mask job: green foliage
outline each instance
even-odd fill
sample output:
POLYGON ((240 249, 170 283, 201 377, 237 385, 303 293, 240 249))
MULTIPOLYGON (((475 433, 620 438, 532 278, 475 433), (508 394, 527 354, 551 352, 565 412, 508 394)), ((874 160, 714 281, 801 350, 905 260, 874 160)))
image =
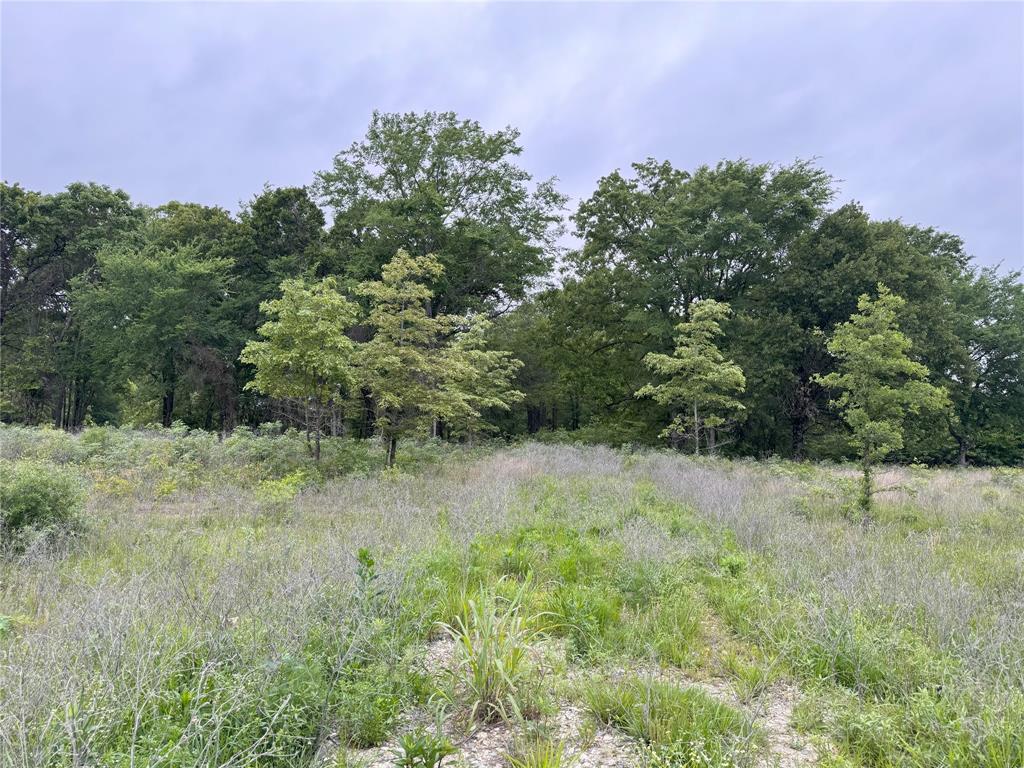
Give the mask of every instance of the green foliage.
POLYGON ((357 292, 371 302, 367 322, 375 335, 358 349, 361 384, 372 394, 376 407, 376 422, 388 446, 388 465, 393 466, 398 437, 416 431, 434 433, 438 423, 447 424, 457 432, 471 432, 483 426, 482 410, 486 408, 507 408, 522 396, 509 383, 519 364, 506 353, 484 349, 483 325, 469 323, 465 317, 431 313, 428 308, 433 294, 427 283, 440 277, 445 269, 435 256, 414 257, 402 249, 384 266, 381 281, 361 283, 357 292))
POLYGON ((879 283, 877 299, 873 300, 865 293, 858 302, 859 312, 851 317, 850 321, 839 326, 827 345, 829 352, 839 360, 838 370, 817 379, 824 386, 841 392, 834 402, 852 432, 851 443, 859 452, 864 476, 860 505, 865 514, 869 513, 873 492, 870 471, 873 464, 903 447, 904 425, 907 414, 943 408, 948 402, 945 392, 927 381, 928 368, 907 356, 912 342, 898 330, 897 314, 905 301, 879 283))
POLYGON ((546 738, 533 738, 518 746, 514 753, 506 756, 509 768, 566 768, 576 761, 569 757, 564 742, 556 741, 546 738))
POLYGON ((619 682, 596 680, 585 685, 584 694, 589 711, 601 722, 614 727, 651 748, 651 752, 660 765, 687 768, 708 765, 746 765, 752 763, 758 739, 751 723, 743 714, 696 688, 680 688, 668 683, 633 679, 619 682))
POLYGON ((522 609, 527 584, 523 584, 508 600, 493 591, 483 591, 474 597, 465 597, 460 615, 441 628, 456 643, 455 668, 451 675, 451 687, 447 695, 455 702, 460 702, 466 707, 469 719, 488 722, 532 715, 538 704, 535 673, 529 652, 529 644, 538 635, 541 616, 523 616, 522 609))
POLYGON ((554 179, 532 184, 530 175, 514 162, 522 150, 514 127, 488 134, 476 121, 461 120, 451 111, 397 114, 374 112, 365 137, 337 155, 332 168, 318 174, 318 189, 335 214, 329 239, 334 252, 331 269, 352 282, 377 280, 396 252, 403 249, 416 259, 434 252, 442 269, 425 276, 438 313, 492 309, 510 298, 521 299, 533 279, 546 275, 552 264, 556 241, 562 230, 560 211, 566 198, 555 190, 554 179))
POLYGON ((662 434, 677 443, 678 436, 689 429, 692 435, 695 454, 699 454, 702 429, 706 431, 709 453, 715 450, 715 430, 726 426, 728 417, 744 410, 744 405, 735 397, 744 391, 746 383, 742 370, 733 362, 725 359, 715 343, 722 333, 721 324, 729 315, 729 305, 708 299, 694 302, 690 309, 690 320, 677 325, 676 347, 673 355, 649 353, 644 357, 644 363, 650 370, 669 380, 660 384, 648 384, 636 391, 636 397, 649 397, 673 410, 675 416, 662 434))
POLYGON ((14 461, 0 460, 0 550, 9 545, 18 546, 19 540, 32 533, 70 533, 80 526, 85 495, 81 479, 73 470, 47 463, 32 461, 14 461))
POLYGON ((255 376, 247 386, 275 398, 299 400, 305 408, 307 430, 314 434, 314 457, 320 460, 320 440, 326 412, 347 395, 355 380, 354 361, 356 344, 345 332, 358 321, 358 306, 339 293, 334 278, 327 278, 312 285, 296 280, 286 280, 281 286, 282 298, 263 303, 262 310, 272 318, 257 330, 262 340, 249 342, 241 354, 242 361, 255 367, 255 376))
POLYGON ((419 727, 399 737, 398 747, 395 751, 395 765, 399 768, 439 768, 445 757, 452 755, 457 751, 451 741, 444 736, 431 733, 422 727, 419 727))
POLYGON ((74 311, 82 324, 85 341, 124 376, 144 378, 154 382, 162 399, 161 423, 168 428, 173 420, 175 396, 180 381, 193 374, 229 388, 233 385, 232 357, 226 357, 222 350, 230 345, 236 332, 225 311, 230 262, 224 258, 205 257, 194 244, 166 249, 148 244, 141 249, 127 246, 103 249, 97 256, 97 280, 77 279, 72 288, 74 311))

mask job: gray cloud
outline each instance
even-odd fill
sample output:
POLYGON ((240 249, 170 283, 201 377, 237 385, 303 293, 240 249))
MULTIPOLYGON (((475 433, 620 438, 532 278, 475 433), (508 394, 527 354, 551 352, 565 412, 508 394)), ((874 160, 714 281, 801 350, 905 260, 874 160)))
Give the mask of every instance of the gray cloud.
POLYGON ((3 178, 49 192, 82 178, 117 185, 147 204, 182 198, 234 208, 266 183, 305 184, 342 148, 361 135, 372 110, 453 109, 494 129, 509 123, 523 129, 524 163, 538 176, 559 175, 564 191, 578 198, 592 189, 597 177, 647 156, 669 159, 682 168, 738 156, 778 162, 813 156, 842 181, 840 200, 859 199, 873 215, 929 225, 960 234, 980 263, 1024 268, 1024 6, 1017 4, 548 4, 449 5, 233 4, 6 4, 2 6, 2 166, 3 178))

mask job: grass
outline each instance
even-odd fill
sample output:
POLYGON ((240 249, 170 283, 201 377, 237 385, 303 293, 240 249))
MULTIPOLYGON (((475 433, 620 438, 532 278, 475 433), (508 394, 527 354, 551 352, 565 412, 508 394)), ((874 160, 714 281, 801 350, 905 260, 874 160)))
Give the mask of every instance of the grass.
POLYGON ((453 701, 461 702, 468 712, 468 719, 490 722, 532 715, 536 713, 538 696, 534 669, 529 651, 531 642, 540 632, 539 616, 527 617, 522 614, 523 599, 529 583, 524 583, 509 599, 503 599, 494 591, 484 588, 473 597, 464 597, 461 608, 453 623, 443 625, 443 631, 455 642, 455 665, 451 672, 451 692, 453 701))
POLYGON ((613 684, 606 680, 593 681, 585 687, 584 694, 588 708, 599 721, 619 729, 647 746, 656 762, 681 766, 720 765, 745 765, 752 762, 757 735, 750 722, 742 713, 696 688, 683 688, 669 683, 635 678, 613 684))
MULTIPOLYGON (((410 714, 445 700, 459 722, 508 720, 514 730, 526 728, 516 713, 545 724, 568 700, 634 739, 646 765, 685 766, 750 761, 772 747, 750 719, 780 680, 800 689, 794 725, 824 745, 822 765, 1015 767, 1024 764, 1024 572, 1024 472, 889 468, 875 523, 865 528, 846 514, 853 471, 845 467, 728 461, 539 444, 465 451, 435 443, 408 445, 397 472, 379 473, 375 445, 326 440, 322 468, 311 465, 300 436, 240 433, 224 440, 200 433, 90 429, 79 435, 5 427, 0 430, 4 462, 57 467, 87 489, 76 536, 49 538, 0 558, 0 766, 312 766, 330 739, 339 743, 338 762, 368 746, 396 747, 410 714), (450 675, 422 666, 423 647, 437 640, 442 624, 456 644, 450 675), (728 692, 712 697, 686 682, 712 679, 728 692), (647 678, 662 669, 679 685, 647 678), (581 689, 579 678, 605 682, 581 689)), ((510 756, 526 765, 568 765, 572 747, 551 733, 510 756)))

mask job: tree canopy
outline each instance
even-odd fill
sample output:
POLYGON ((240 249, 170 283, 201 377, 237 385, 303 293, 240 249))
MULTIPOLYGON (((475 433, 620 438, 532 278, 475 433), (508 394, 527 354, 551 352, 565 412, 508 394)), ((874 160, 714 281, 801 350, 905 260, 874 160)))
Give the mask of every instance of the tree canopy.
POLYGON ((1024 462, 1024 286, 1019 272, 978 268, 956 234, 873 217, 857 202, 839 201, 836 181, 814 160, 780 165, 737 159, 684 168, 650 157, 622 170, 610 169, 570 212, 555 180, 533 178, 515 127, 488 128, 450 112, 375 113, 362 135, 301 186, 259 189, 237 211, 176 199, 154 207, 137 204, 123 191, 80 181, 50 195, 4 181, 0 192, 0 420, 76 430, 89 423, 172 424, 223 430, 271 421, 320 433, 384 436, 388 444, 410 434, 456 440, 553 432, 575 440, 658 445, 667 433, 679 448, 713 448, 728 455, 863 460, 862 447, 851 444, 850 409, 832 404, 853 393, 848 346, 855 329, 895 311, 898 322, 882 334, 912 365, 912 392, 927 384, 948 393, 948 408, 917 407, 905 398, 877 420, 897 430, 899 439, 878 440, 886 459, 1008 466, 1024 462), (335 357, 351 377, 333 371, 316 386, 316 355, 335 357), (882 283, 891 292, 861 304, 882 283))
POLYGON ((838 369, 816 378, 820 384, 839 393, 833 403, 851 430, 850 442, 860 456, 864 480, 860 504, 865 513, 870 510, 872 494, 871 466, 904 446, 904 423, 908 415, 927 409, 940 410, 947 402, 946 392, 926 381, 929 373, 926 366, 910 357, 912 342, 900 331, 897 316, 906 302, 880 283, 877 288, 877 299, 865 294, 858 299, 858 311, 846 322, 839 325, 827 344, 828 352, 838 360, 838 369))

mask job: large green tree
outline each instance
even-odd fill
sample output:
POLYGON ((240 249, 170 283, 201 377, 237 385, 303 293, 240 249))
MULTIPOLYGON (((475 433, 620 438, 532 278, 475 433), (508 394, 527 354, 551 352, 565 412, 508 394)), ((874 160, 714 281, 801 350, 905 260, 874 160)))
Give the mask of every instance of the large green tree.
POLYGON ((229 429, 233 422, 234 393, 233 360, 220 351, 233 348, 231 341, 237 330, 224 310, 229 293, 230 262, 220 258, 202 258, 194 244, 170 249, 149 245, 142 248, 112 247, 99 252, 95 276, 76 280, 73 291, 74 313, 83 326, 84 335, 94 353, 120 374, 122 382, 128 379, 154 384, 160 399, 160 419, 164 426, 170 426, 174 417, 179 383, 196 364, 217 374, 218 426, 229 429))
POLYGON ((673 354, 648 353, 644 358, 644 365, 663 380, 645 385, 635 392, 637 397, 649 397, 671 410, 671 420, 663 433, 674 447, 679 447, 681 436, 690 432, 695 454, 700 454, 702 431, 710 454, 716 450, 716 431, 726 426, 730 419, 743 411, 744 407, 736 397, 744 391, 746 383, 743 372, 732 360, 727 360, 716 345, 722 333, 721 325, 729 315, 729 305, 710 299, 695 301, 690 310, 690 319, 677 326, 676 346, 673 354))
POLYGON ((235 261, 235 269, 238 279, 240 321, 247 329, 258 326, 259 308, 262 303, 277 296, 281 282, 288 278, 312 278, 323 257, 325 218, 323 212, 311 198, 307 189, 300 187, 266 188, 241 208, 240 219, 248 239, 248 247, 235 261))
POLYGON ((963 276, 955 288, 956 334, 964 352, 962 365, 953 371, 949 379, 952 407, 948 412, 948 429, 956 444, 957 461, 962 466, 975 459, 984 463, 1020 463, 1024 458, 1024 285, 1021 281, 1021 273, 999 274, 992 268, 963 276))
POLYGON ((522 150, 517 130, 510 128, 488 133, 475 121, 460 119, 452 112, 394 114, 375 112, 365 137, 335 157, 332 168, 318 174, 318 190, 335 215, 329 239, 331 253, 323 268, 354 282, 379 279, 383 267, 400 248, 417 258, 434 253, 444 269, 430 278, 430 312, 441 314, 476 310, 501 311, 511 300, 520 299, 533 281, 549 273, 561 228, 560 211, 566 198, 556 191, 553 179, 533 184, 530 174, 515 162, 522 150))
POLYGON ((859 505, 865 517, 870 514, 874 490, 872 478, 873 465, 904 446, 904 422, 909 414, 928 409, 940 409, 949 402, 944 391, 928 382, 928 368, 910 357, 911 341, 899 329, 898 314, 906 302, 879 283, 875 300, 865 293, 858 299, 858 311, 845 323, 839 325, 827 344, 827 349, 838 361, 837 370, 816 379, 825 387, 840 392, 833 402, 851 431, 850 443, 860 455, 862 482, 859 505))
POLYGON ((106 368, 83 339, 81 329, 71 311, 71 281, 95 268, 97 253, 111 245, 140 242, 144 212, 132 205, 126 193, 96 184, 73 183, 61 192, 48 196, 24 190, 17 185, 4 184, 0 190, 0 214, 3 241, 0 268, 0 341, 4 357, 2 406, 5 412, 35 424, 50 419, 55 426, 71 429, 79 428, 91 411, 98 420, 115 417, 106 368))
POLYGON ((255 367, 255 376, 247 386, 273 398, 296 400, 302 405, 308 443, 315 460, 319 463, 326 415, 332 413, 348 396, 356 378, 354 361, 356 344, 345 332, 359 320, 359 306, 339 293, 335 278, 326 278, 312 285, 300 280, 285 280, 281 286, 281 297, 264 303, 261 309, 271 319, 259 328, 259 340, 250 341, 241 354, 242 361, 255 367))
POLYGON ((438 421, 465 432, 480 430, 483 408, 505 407, 520 396, 509 383, 517 366, 506 355, 485 350, 483 332, 464 317, 427 311, 433 294, 428 284, 442 276, 444 267, 433 255, 415 257, 401 249, 383 268, 380 280, 361 283, 357 292, 371 304, 367 322, 374 336, 359 347, 360 378, 376 404, 376 424, 387 448, 387 466, 394 466, 398 437, 412 432, 436 434, 438 421))

